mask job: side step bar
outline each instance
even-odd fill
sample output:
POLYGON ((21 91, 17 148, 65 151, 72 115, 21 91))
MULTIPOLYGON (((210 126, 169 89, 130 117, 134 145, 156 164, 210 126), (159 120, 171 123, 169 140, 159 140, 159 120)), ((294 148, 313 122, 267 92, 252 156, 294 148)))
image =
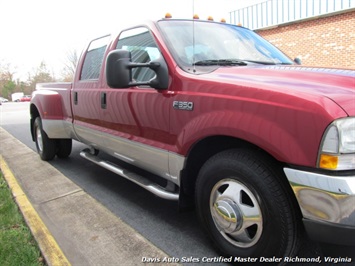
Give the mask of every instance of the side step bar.
POLYGON ((177 201, 179 198, 179 193, 170 192, 166 190, 162 187, 157 184, 153 183, 144 177, 125 169, 119 167, 111 162, 102 160, 96 156, 90 153, 90 149, 85 149, 79 153, 84 158, 100 166, 133 182, 140 186, 159 197, 169 200, 177 201))

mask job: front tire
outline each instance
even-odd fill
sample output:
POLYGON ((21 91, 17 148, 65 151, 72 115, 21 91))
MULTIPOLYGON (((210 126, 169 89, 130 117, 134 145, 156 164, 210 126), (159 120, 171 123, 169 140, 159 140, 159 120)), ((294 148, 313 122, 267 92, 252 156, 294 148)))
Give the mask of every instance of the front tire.
POLYGON ((299 212, 289 188, 282 178, 282 173, 276 163, 268 157, 253 151, 236 149, 222 152, 210 158, 200 170, 196 184, 196 205, 200 222, 207 230, 214 243, 223 255, 238 257, 282 257, 295 255, 298 249, 301 231, 299 212))
POLYGON ((49 161, 53 159, 55 157, 56 153, 56 142, 54 139, 50 139, 44 131, 42 126, 42 122, 40 117, 37 117, 34 122, 33 130, 34 130, 35 141, 38 154, 39 154, 41 159, 45 161, 49 161))

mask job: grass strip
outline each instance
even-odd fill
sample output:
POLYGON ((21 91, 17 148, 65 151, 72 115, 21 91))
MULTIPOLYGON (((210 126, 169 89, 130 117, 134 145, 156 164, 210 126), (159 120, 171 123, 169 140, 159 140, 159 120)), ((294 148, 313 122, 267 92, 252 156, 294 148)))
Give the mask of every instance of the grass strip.
POLYGON ((13 198, 10 190, 0 171, 0 265, 4 266, 23 265, 31 265, 35 266, 44 265, 44 261, 39 250, 38 246, 24 220, 20 211, 13 198))

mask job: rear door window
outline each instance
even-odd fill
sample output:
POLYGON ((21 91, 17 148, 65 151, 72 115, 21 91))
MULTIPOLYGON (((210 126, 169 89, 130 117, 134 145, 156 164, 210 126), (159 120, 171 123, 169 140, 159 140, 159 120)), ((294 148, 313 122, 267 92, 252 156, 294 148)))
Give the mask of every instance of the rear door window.
POLYGON ((102 64, 107 45, 109 41, 110 36, 108 35, 103 37, 93 40, 90 44, 87 51, 83 65, 81 73, 80 80, 87 80, 98 79, 100 74, 102 64))

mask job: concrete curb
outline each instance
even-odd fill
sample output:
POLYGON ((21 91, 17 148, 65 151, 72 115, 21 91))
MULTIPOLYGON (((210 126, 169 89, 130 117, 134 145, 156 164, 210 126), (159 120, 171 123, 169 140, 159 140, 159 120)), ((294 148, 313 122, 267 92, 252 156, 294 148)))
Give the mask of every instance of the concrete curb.
MULTIPOLYGON (((11 187, 19 205, 25 205, 21 209, 29 226, 39 244, 48 265, 143 265, 143 257, 150 258, 169 258, 169 256, 146 239, 132 228, 117 217, 47 162, 41 161, 36 153, 0 127, 1 145, 0 144, 1 167, 11 187), (28 203, 23 202, 26 197, 28 203)), ((173 263, 158 263, 162 265, 178 265, 173 263)))

